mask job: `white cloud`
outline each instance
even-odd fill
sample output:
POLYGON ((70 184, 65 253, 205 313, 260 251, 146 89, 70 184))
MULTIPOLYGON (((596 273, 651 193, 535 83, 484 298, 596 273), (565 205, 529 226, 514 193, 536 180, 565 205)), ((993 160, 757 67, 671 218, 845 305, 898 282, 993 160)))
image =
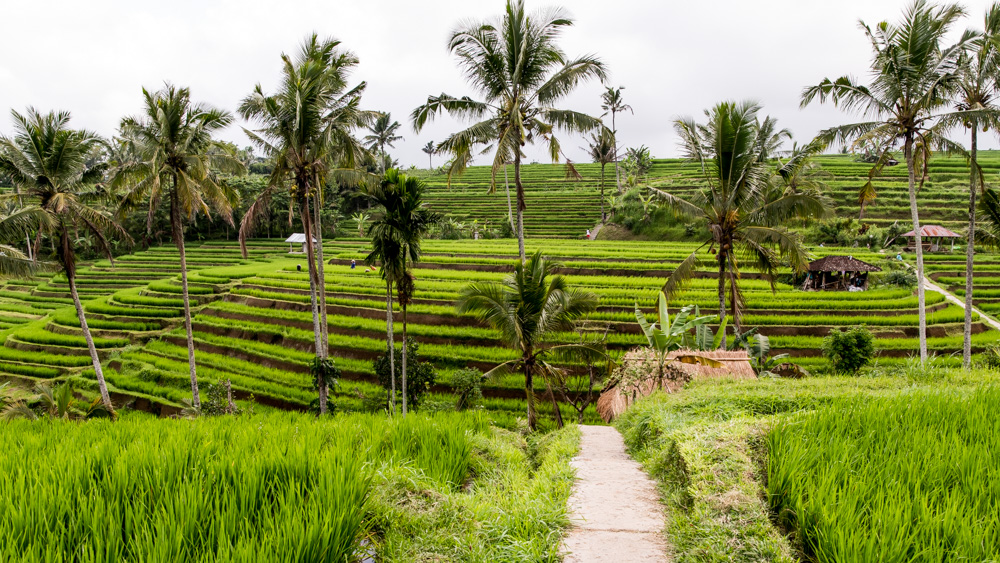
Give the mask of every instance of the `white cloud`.
MULTIPOLYGON (((258 81, 269 91, 277 80, 281 51, 293 52, 305 36, 312 32, 339 38, 362 59, 355 79, 368 81, 365 107, 388 111, 407 128, 393 153, 404 164, 424 165, 426 157, 419 149, 429 140, 439 140, 462 125, 445 118, 416 135, 409 127, 408 114, 431 93, 471 94, 445 46, 449 33, 461 20, 499 15, 504 2, 370 0, 362 3, 303 0, 268 1, 258 0, 175 0, 166 4, 117 0, 38 0, 6 4, 0 26, 0 108, 69 109, 76 125, 112 135, 121 117, 140 109, 141 87, 156 88, 166 81, 190 87, 194 98, 232 110, 258 81)), ((831 107, 813 106, 800 111, 798 101, 802 88, 827 76, 864 75, 868 64, 868 43, 856 25, 859 18, 871 23, 898 18, 905 2, 846 0, 837 3, 802 0, 679 2, 568 0, 562 3, 576 18, 576 25, 565 33, 562 44, 569 55, 593 52, 602 57, 612 72, 611 84, 626 86, 625 96, 636 112, 619 119, 620 143, 630 146, 646 143, 657 157, 678 154, 671 123, 678 116, 700 117, 702 110, 723 99, 755 98, 802 142, 822 128, 852 119, 831 107)), ((586 85, 568 99, 565 106, 598 114, 600 85, 586 85)), ((971 16, 965 25, 978 26, 987 1, 966 2, 971 16)), ((583 159, 582 139, 569 137, 562 142, 572 159, 583 159)), ((242 145, 246 141, 238 127, 232 127, 224 136, 242 145)), ((544 151, 531 149, 529 159, 545 160, 544 151)), ((0 118, 0 131, 8 131, 11 122, 0 118)), ((548 6, 550 2, 529 2, 530 7, 548 6)))

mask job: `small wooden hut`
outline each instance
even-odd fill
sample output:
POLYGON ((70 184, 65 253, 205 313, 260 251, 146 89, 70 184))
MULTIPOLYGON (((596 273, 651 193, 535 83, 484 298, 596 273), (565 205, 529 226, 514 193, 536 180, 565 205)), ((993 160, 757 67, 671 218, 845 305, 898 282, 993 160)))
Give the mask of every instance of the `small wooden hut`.
MULTIPOLYGON (((294 253, 293 246, 295 244, 301 244, 301 253, 307 253, 306 239, 306 235, 303 233, 295 233, 288 237, 285 242, 289 244, 289 253, 294 253)), ((313 242, 315 245, 318 241, 313 236, 313 242)))
POLYGON ((882 268, 848 256, 826 256, 810 263, 808 269, 808 275, 802 290, 826 291, 859 290, 865 290, 868 286, 868 273, 873 272, 880 272, 882 268))
MULTIPOLYGON (((950 251, 951 247, 961 236, 943 227, 935 225, 926 225, 921 227, 921 242, 924 250, 928 252, 935 252, 950 251)), ((915 231, 911 231, 901 236, 908 239, 907 251, 915 251, 916 247, 916 242, 915 231)))
POLYGON ((648 348, 638 348, 630 351, 623 357, 621 370, 642 374, 641 378, 631 378, 626 382, 621 378, 615 378, 602 392, 596 404, 597 413, 608 423, 622 414, 636 399, 650 395, 658 388, 670 393, 679 390, 687 382, 695 378, 716 378, 755 379, 756 375, 749 361, 749 357, 746 351, 727 351, 723 350, 709 351, 678 350, 668 353, 667 360, 671 373, 661 381, 658 375, 658 366, 656 354, 648 348), (682 355, 694 355, 706 357, 721 363, 723 367, 715 367, 671 361, 682 355))

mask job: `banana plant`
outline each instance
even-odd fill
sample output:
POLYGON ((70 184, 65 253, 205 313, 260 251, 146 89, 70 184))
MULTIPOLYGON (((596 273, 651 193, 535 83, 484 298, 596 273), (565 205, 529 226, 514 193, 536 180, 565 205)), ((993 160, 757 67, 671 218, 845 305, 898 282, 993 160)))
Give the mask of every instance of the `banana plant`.
POLYGON ((771 377, 775 376, 774 370, 783 363, 785 363, 790 357, 788 353, 770 356, 770 345, 769 338, 765 335, 757 334, 748 342, 747 351, 750 357, 750 362, 758 377, 766 376, 771 377))
MULTIPOLYGON (((659 321, 652 323, 648 321, 636 301, 635 306, 636 318, 646 337, 652 350, 656 352, 658 363, 658 374, 662 383, 667 355, 671 352, 686 347, 691 347, 697 335, 691 333, 712 320, 713 316, 705 316, 691 315, 694 310, 694 306, 685 306, 675 315, 672 322, 669 316, 666 295, 661 291, 658 297, 658 305, 659 321)), ((722 367, 722 364, 714 360, 694 354, 678 355, 673 361, 679 361, 683 363, 696 363, 713 367, 722 367)))

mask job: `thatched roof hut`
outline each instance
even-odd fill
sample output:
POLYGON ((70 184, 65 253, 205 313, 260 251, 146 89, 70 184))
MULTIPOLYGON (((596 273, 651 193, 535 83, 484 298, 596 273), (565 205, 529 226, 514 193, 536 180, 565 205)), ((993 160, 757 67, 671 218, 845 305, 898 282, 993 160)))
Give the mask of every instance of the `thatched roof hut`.
POLYGON ((802 290, 846 290, 853 288, 867 289, 869 272, 880 272, 882 268, 857 259, 852 256, 832 255, 810 262, 808 268, 809 274, 802 290))
POLYGON ((658 388, 670 393, 680 390, 685 383, 695 378, 716 378, 755 379, 756 375, 749 361, 749 357, 746 351, 727 351, 723 350, 707 351, 677 350, 668 354, 667 361, 668 369, 663 380, 659 380, 656 353, 647 348, 637 348, 626 353, 613 381, 603 391, 596 404, 596 411, 606 422, 610 422, 622 414, 636 399, 650 395, 658 388), (672 361, 683 355, 692 355, 705 357, 721 363, 723 367, 716 367, 672 361))

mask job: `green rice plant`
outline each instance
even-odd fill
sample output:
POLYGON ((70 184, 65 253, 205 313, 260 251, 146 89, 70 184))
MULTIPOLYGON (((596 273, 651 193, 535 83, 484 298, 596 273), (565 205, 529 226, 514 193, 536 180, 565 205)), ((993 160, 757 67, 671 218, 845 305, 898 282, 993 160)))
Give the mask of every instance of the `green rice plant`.
POLYGON ((82 355, 78 356, 19 350, 14 348, 9 348, 4 346, 0 346, 0 361, 11 363, 40 364, 50 366, 68 367, 72 368, 92 365, 91 357, 82 355))
POLYGON ((1000 559, 1000 494, 994 453, 1000 449, 1000 416, 996 411, 1000 390, 989 386, 967 395, 946 391, 903 393, 896 397, 852 401, 780 423, 768 434, 768 496, 781 524, 796 531, 807 554, 819 563, 854 561, 988 561, 1000 559))
MULTIPOLYGON (((39 345, 81 348, 86 348, 87 344, 83 336, 68 335, 49 332, 43 328, 33 326, 20 329, 11 334, 13 338, 20 341, 39 345)), ((130 341, 126 338, 106 338, 94 337, 93 342, 95 347, 99 349, 108 348, 120 348, 128 345, 130 341)))

